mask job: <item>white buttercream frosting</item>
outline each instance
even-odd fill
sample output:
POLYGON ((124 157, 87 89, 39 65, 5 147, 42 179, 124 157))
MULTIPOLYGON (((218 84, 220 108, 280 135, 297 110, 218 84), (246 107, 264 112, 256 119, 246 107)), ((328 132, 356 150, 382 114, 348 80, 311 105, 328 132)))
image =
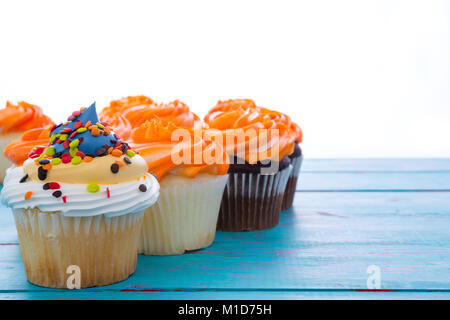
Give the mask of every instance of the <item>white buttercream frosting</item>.
POLYGON ((99 185, 101 191, 94 193, 87 192, 87 184, 59 183, 62 196, 57 198, 51 194, 56 190, 43 190, 44 183, 30 180, 20 184, 21 179, 24 175, 23 167, 12 167, 8 169, 3 188, 0 197, 1 202, 7 206, 16 209, 38 208, 42 211, 47 212, 59 211, 65 216, 81 217, 86 216, 93 216, 103 214, 108 217, 119 216, 124 214, 135 213, 144 210, 152 205, 157 201, 159 194, 159 184, 157 180, 153 175, 146 173, 141 177, 128 182, 124 182, 107 185, 99 185), (26 201, 24 196, 27 191, 32 191, 32 197, 26 201), (147 188, 146 192, 140 191, 139 187, 142 183, 147 188), (110 198, 108 197, 107 188, 109 189, 110 198), (64 195, 66 202, 62 201, 64 195))

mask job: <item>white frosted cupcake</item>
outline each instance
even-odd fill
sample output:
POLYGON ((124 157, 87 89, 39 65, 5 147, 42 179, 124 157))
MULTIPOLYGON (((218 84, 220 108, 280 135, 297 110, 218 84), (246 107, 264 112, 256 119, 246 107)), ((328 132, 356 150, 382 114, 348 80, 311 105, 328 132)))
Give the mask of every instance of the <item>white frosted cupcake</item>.
POLYGON ((3 152, 8 145, 15 140, 19 140, 24 132, 31 129, 44 127, 53 123, 48 117, 43 114, 42 109, 37 106, 26 103, 22 101, 15 105, 7 101, 6 107, 0 110, 0 183, 3 182, 7 168, 11 166, 11 162, 5 157, 3 152))
POLYGON ((22 167, 9 168, 1 195, 2 202, 12 209, 16 223, 22 258, 28 280, 35 284, 46 287, 66 288, 69 275, 73 268, 78 268, 80 288, 105 285, 124 280, 134 272, 136 265, 137 249, 144 211, 156 201, 159 194, 159 184, 153 176, 147 173, 147 166, 144 160, 133 151, 112 132, 105 123, 99 123, 94 104, 87 109, 74 112, 65 123, 55 127, 51 130, 48 147, 42 152, 32 152, 22 167))
POLYGON ((227 180, 228 161, 227 156, 221 147, 213 142, 203 140, 202 133, 196 139, 193 129, 176 127, 174 123, 155 119, 150 122, 146 122, 134 130, 132 134, 132 142, 134 147, 146 161, 150 172, 156 176, 160 183, 160 196, 157 202, 146 211, 144 220, 139 248, 139 253, 150 255, 165 255, 182 254, 186 251, 204 248, 210 245, 214 240, 221 199, 227 180), (185 155, 189 155, 187 162, 182 159, 178 161, 172 157, 177 147, 182 145, 177 141, 173 141, 172 136, 176 130, 180 130, 193 139, 179 149, 185 155), (214 149, 214 159, 207 160, 203 155, 214 149))

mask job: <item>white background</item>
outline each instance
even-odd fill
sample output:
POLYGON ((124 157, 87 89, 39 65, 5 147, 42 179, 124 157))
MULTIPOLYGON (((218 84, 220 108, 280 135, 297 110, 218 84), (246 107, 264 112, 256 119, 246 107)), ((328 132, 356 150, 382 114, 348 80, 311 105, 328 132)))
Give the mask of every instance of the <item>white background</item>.
POLYGON ((89 104, 95 99, 101 108, 111 100, 128 95, 145 94, 160 102, 169 101, 177 98, 185 102, 201 117, 220 99, 237 98, 252 98, 260 105, 288 113, 304 130, 303 152, 309 157, 450 157, 450 5, 448 1, 248 1, 110 1, 0 1, 0 102, 23 100, 40 105, 55 121, 65 119, 72 110, 89 104))

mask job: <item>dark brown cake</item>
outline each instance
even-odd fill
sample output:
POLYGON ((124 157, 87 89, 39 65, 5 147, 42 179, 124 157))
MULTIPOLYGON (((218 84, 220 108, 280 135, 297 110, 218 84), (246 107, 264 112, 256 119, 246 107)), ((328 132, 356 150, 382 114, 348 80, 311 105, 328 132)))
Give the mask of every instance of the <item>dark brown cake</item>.
POLYGON ((229 177, 222 200, 217 226, 217 230, 228 231, 240 231, 261 230, 275 227, 279 221, 283 198, 283 194, 291 169, 289 158, 285 157, 278 164, 278 170, 275 174, 269 175, 261 174, 261 168, 270 166, 258 163, 251 165, 247 163, 236 164, 237 159, 232 157, 229 172, 229 177))

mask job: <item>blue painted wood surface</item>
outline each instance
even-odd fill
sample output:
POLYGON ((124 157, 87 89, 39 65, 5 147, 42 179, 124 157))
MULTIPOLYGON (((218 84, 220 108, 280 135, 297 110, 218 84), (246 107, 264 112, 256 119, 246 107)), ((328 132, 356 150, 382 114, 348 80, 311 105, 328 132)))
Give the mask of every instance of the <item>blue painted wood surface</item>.
POLYGON ((278 227, 263 231, 235 233, 218 232, 214 244, 208 248, 183 255, 162 257, 139 256, 136 273, 125 281, 105 287, 79 290, 48 289, 35 286, 27 282, 21 261, 17 237, 12 217, 7 208, 0 206, 0 299, 450 299, 450 159, 417 160, 362 159, 358 160, 305 160, 293 209, 283 212, 278 227), (381 271, 381 290, 368 290, 366 283, 368 276, 366 270, 369 265, 377 265, 381 271))

